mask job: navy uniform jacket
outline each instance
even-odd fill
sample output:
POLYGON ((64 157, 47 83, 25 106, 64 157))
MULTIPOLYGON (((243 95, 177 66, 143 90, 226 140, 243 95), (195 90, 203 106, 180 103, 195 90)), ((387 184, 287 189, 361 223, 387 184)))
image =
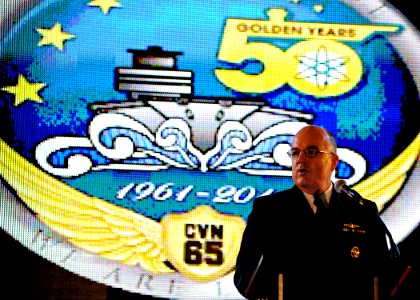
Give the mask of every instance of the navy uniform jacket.
POLYGON ((318 221, 302 191, 295 186, 291 189, 255 199, 243 236, 234 275, 234 283, 239 292, 248 299, 277 299, 278 291, 278 273, 284 274, 284 300, 325 299, 343 300, 347 299, 368 300, 373 299, 373 278, 377 275, 381 289, 381 299, 385 299, 392 287, 386 276, 390 258, 390 253, 386 239, 385 226, 379 216, 376 204, 371 201, 363 199, 361 203, 333 190, 326 220, 318 221))

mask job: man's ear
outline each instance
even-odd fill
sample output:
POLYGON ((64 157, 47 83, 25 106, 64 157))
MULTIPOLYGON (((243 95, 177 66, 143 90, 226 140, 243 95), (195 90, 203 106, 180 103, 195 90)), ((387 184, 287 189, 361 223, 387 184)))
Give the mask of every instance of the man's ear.
POLYGON ((330 171, 334 171, 337 166, 339 161, 339 157, 335 154, 333 154, 332 157, 332 164, 331 166, 332 170, 330 171))

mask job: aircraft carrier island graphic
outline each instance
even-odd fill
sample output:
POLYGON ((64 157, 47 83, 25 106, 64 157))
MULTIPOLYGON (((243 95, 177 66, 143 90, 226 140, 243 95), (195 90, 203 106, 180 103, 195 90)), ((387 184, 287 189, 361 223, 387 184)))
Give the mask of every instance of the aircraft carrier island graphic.
MULTIPOLYGON (((279 135, 292 135, 298 130, 312 121, 314 117, 310 114, 269 107, 262 100, 250 99, 195 97, 193 85, 194 75, 192 71, 177 69, 177 57, 181 52, 164 51, 161 47, 152 46, 145 50, 128 50, 133 56, 133 64, 132 68, 118 67, 115 71, 115 89, 127 93, 128 100, 120 102, 96 102, 89 107, 96 114, 90 126, 98 124, 109 126, 120 122, 119 127, 126 123, 128 129, 132 125, 162 148, 145 150, 141 154, 132 149, 132 153, 125 148, 120 152, 104 148, 100 143, 95 143, 110 159, 126 159, 130 156, 152 156, 164 162, 147 166, 142 163, 131 168, 136 169, 142 168, 152 170, 167 168, 169 166, 199 170, 206 173, 209 169, 218 170, 236 169, 250 173, 258 173, 255 166, 249 169, 245 166, 263 160, 264 164, 270 161, 273 165, 278 164, 273 157, 274 146, 273 141, 267 143, 262 147, 254 147, 259 143, 279 135)), ((265 171, 271 174, 275 171, 271 167, 265 171)), ((277 170, 278 175, 285 171, 277 170)))

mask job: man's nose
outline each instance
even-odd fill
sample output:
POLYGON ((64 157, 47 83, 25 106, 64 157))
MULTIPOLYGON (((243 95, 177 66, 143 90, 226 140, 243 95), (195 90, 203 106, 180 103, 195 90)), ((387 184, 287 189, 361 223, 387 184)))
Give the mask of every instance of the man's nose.
POLYGON ((297 160, 300 160, 302 158, 306 159, 307 157, 305 151, 301 150, 299 153, 298 158, 297 156, 297 160))

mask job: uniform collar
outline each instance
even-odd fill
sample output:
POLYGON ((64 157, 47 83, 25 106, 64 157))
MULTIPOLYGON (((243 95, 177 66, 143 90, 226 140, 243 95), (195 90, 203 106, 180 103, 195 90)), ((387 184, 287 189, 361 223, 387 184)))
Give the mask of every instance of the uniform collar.
MULTIPOLYGON (((317 195, 324 203, 326 207, 328 207, 330 202, 333 190, 333 186, 332 183, 331 183, 328 189, 323 193, 319 195, 317 195)), ((316 209, 313 207, 315 207, 314 202, 314 195, 306 194, 308 193, 303 192, 304 195, 309 204, 315 212, 316 209)))

